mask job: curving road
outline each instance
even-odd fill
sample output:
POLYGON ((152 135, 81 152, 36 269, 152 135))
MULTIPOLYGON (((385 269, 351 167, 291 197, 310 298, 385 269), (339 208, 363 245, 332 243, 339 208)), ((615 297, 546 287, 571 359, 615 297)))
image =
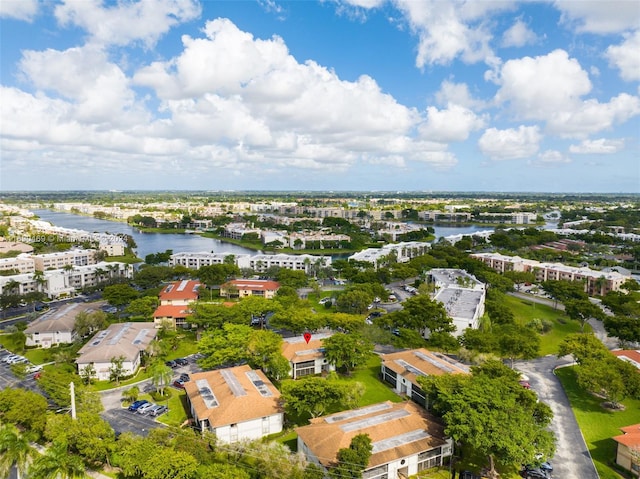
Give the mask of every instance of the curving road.
POLYGON ((557 440, 555 457, 551 461, 554 467, 553 477, 564 479, 598 479, 599 477, 592 460, 581 432, 561 383, 553 372, 555 368, 573 364, 571 359, 563 358, 559 359, 555 356, 547 356, 533 360, 515 362, 515 368, 528 376, 531 387, 538 395, 541 401, 549 405, 553 412, 554 416, 551 426, 557 440))

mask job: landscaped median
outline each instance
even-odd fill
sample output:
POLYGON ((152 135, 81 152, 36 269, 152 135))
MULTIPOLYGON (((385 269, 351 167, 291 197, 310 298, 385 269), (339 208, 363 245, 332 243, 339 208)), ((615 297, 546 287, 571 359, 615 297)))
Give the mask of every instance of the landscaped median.
POLYGON ((613 411, 602 406, 604 400, 586 391, 578 386, 574 367, 556 369, 556 375, 562 383, 599 475, 601 479, 620 479, 620 475, 614 470, 614 466, 616 454, 616 444, 612 437, 622 434, 619 428, 640 423, 640 400, 628 399, 623 400, 624 409, 613 411))

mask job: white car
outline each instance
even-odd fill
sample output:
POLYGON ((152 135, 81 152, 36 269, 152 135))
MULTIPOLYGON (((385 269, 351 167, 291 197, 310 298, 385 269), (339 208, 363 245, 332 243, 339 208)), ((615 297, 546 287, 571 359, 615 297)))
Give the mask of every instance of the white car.
POLYGON ((25 362, 27 362, 29 361, 25 358, 21 356, 17 355, 6 362, 11 365, 14 364, 25 362))
POLYGON ((155 404, 151 403, 146 403, 138 408, 136 412, 144 415, 150 412, 150 410, 156 406, 155 404))
POLYGON ((43 367, 42 365, 36 365, 30 364, 32 365, 28 366, 27 371, 29 373, 35 373, 40 371, 44 368, 43 367))

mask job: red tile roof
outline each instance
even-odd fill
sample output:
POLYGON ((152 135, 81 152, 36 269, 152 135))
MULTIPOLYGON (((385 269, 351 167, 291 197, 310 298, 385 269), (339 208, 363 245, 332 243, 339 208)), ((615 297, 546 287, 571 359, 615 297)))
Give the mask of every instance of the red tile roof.
POLYGON ((188 306, 176 305, 160 305, 155 311, 153 315, 154 318, 185 318, 193 313, 188 306))
POLYGON ((636 350, 617 350, 612 352, 615 356, 630 363, 640 370, 640 351, 636 350))
POLYGON ((184 280, 171 283, 163 288, 159 294, 159 298, 161 301, 180 300, 194 301, 198 299, 198 289, 201 284, 199 281, 191 280, 184 280))
POLYGON ((621 428, 624 434, 617 436, 613 437, 613 440, 628 447, 635 447, 640 446, 640 424, 637 424, 621 428))

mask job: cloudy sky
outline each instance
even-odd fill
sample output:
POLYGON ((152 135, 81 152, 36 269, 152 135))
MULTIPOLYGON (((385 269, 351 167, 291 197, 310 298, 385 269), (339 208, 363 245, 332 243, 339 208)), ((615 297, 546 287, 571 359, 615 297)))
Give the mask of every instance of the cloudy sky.
POLYGON ((119 0, 0 0, 0 189, 5 190, 121 189, 519 191, 552 192, 640 192, 640 2, 633 0, 593 1, 368 0, 280 1, 119 0))

